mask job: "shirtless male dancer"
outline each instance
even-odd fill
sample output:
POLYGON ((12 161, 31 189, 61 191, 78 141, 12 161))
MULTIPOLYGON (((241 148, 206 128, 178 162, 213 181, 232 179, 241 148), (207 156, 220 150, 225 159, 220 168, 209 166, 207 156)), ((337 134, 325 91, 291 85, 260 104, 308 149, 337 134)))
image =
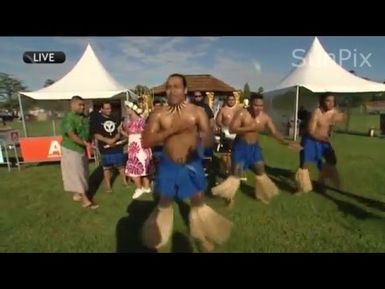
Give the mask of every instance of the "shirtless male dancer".
POLYGON ((294 150, 298 151, 302 149, 300 145, 294 142, 285 140, 283 136, 276 128, 272 121, 271 117, 263 111, 264 107, 263 98, 262 94, 252 93, 250 99, 250 106, 237 112, 230 125, 230 133, 234 133, 237 135, 234 141, 232 153, 232 174, 223 182, 217 186, 212 188, 213 195, 217 195, 226 199, 231 206, 236 192, 240 185, 240 179, 245 169, 254 169, 256 174, 255 196, 265 204, 269 203, 270 199, 274 196, 278 194, 278 189, 266 174, 264 161, 259 143, 259 134, 263 131, 268 130, 272 136, 282 144, 294 150))
POLYGON ((148 248, 158 249, 168 243, 173 227, 173 209, 172 205, 173 199, 177 197, 182 200, 190 198, 191 202, 191 208, 189 218, 191 236, 198 241, 205 250, 210 251, 214 250, 214 243, 219 244, 223 243, 230 235, 232 223, 217 213, 203 202, 203 193, 206 188, 206 180, 202 163, 203 149, 213 145, 213 137, 208 118, 203 109, 193 104, 186 102, 187 84, 185 77, 179 74, 171 74, 166 81, 166 90, 168 106, 159 108, 151 113, 143 134, 143 147, 152 147, 163 143, 164 150, 160 157, 157 174, 155 180, 155 192, 160 193, 160 201, 145 223, 143 229, 143 242, 148 248))
POLYGON ((335 152, 330 142, 331 129, 335 124, 344 122, 346 119, 346 115, 336 109, 335 100, 334 96, 330 93, 321 94, 319 101, 319 107, 312 113, 307 130, 302 138, 301 143, 303 149, 300 153, 300 168, 298 169, 295 177, 297 184, 298 193, 306 193, 312 191, 313 188, 309 172, 309 166, 312 162, 316 164, 320 172, 319 181, 321 184, 325 184, 326 179, 331 179, 333 185, 340 189, 341 183, 339 175, 336 167, 337 161, 335 152), (326 162, 322 162, 324 158, 326 162))
POLYGON ((230 134, 229 129, 230 124, 234 116, 241 108, 236 102, 234 95, 228 95, 225 102, 224 106, 221 108, 216 117, 216 124, 221 131, 221 142, 223 146, 223 149, 225 152, 224 156, 225 170, 226 175, 228 175, 231 169, 231 151, 232 147, 236 134, 230 134))

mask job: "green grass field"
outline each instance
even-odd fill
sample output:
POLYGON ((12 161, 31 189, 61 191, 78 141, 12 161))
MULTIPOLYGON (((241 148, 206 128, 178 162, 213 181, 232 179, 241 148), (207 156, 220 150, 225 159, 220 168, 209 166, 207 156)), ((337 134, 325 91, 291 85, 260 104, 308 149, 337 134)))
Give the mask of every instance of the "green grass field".
MULTIPOLYGON (((54 134, 54 130, 52 121, 35 121, 33 122, 26 122, 27 132, 29 137, 42 136, 50 136, 54 134)), ((17 121, 13 121, 13 122, 7 124, 10 126, 15 129, 19 129, 22 136, 23 134, 23 129, 22 122, 17 121)), ((60 124, 61 120, 55 120, 55 129, 57 134, 60 134, 60 124)))
MULTIPOLYGON (((349 131, 356 133, 366 134, 370 128, 376 129, 376 132, 379 133, 380 127, 380 116, 360 113, 360 110, 357 108, 353 108, 350 120, 349 127, 349 131)), ((54 134, 54 127, 52 121, 43 121, 41 122, 36 121, 32 122, 27 122, 27 131, 29 136, 45 136, 54 134)), ((12 128, 19 129, 22 135, 23 131, 22 123, 17 121, 13 121, 15 122, 8 123, 12 128)), ((60 134, 60 125, 61 119, 55 121, 55 128, 56 134, 60 134)), ((336 127, 341 130, 345 130, 345 124, 336 127)), ((285 114, 284 112, 280 114, 285 114)))
MULTIPOLYGON (((280 194, 267 206, 253 199, 254 177, 249 173, 247 184, 243 184, 237 194, 233 209, 226 208, 223 201, 212 197, 208 193, 206 199, 209 205, 235 223, 234 229, 228 242, 217 248, 217 252, 385 252, 385 166, 384 139, 339 134, 335 134, 333 140, 339 161, 338 165, 344 184, 343 192, 329 190, 324 194, 313 192, 303 196, 292 196, 293 176, 298 164, 298 154, 292 152, 263 135, 261 143, 270 175, 280 188, 280 194)), ((118 177, 114 184, 114 193, 110 195, 105 194, 103 184, 96 192, 95 198, 101 207, 95 211, 82 209, 79 204, 72 201, 69 195, 63 191, 59 164, 24 165, 19 173, 15 167, 10 174, 5 167, 0 168, 1 191, 0 196, 0 252, 141 252, 146 251, 140 244, 139 229, 154 206, 153 195, 147 195, 138 200, 132 201, 133 188, 124 189, 118 177)), ((189 236, 185 220, 188 210, 186 204, 175 205, 174 231, 169 245, 161 252, 197 252, 198 248, 189 236)), ((100 172, 91 164, 93 191, 101 179, 100 172)), ((314 167, 312 172, 313 180, 317 177, 314 167)))
MULTIPOLYGON (((350 119, 349 127, 349 131, 355 132, 358 133, 368 133, 369 128, 374 128, 378 134, 379 132, 380 134, 380 116, 378 115, 363 114, 357 113, 353 113, 350 119)), ((344 129, 345 129, 345 125, 340 125, 339 128, 344 129)))

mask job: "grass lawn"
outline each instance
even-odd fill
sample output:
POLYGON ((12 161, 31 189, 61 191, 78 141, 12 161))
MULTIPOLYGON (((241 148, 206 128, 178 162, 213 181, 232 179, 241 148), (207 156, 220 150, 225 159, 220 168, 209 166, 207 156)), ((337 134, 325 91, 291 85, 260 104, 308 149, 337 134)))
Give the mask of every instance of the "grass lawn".
MULTIPOLYGON (((350 118, 349 131, 360 133, 368 133, 369 129, 372 128, 376 129, 376 133, 380 133, 380 115, 373 115, 367 114, 353 113, 350 118)), ((344 130, 345 129, 345 125, 340 125, 339 127, 344 130)))
MULTIPOLYGON (((350 120, 349 130, 353 132, 359 133, 366 134, 370 128, 375 128, 379 133, 380 125, 380 116, 360 113, 359 109, 352 109, 352 114, 350 120)), ((52 121, 45 121, 39 122, 35 121, 33 122, 27 122, 26 126, 27 126, 28 135, 32 137, 35 136, 44 136, 53 135, 54 130, 52 121)), ((17 121, 12 121, 14 122, 8 123, 12 128, 19 129, 23 136, 23 130, 22 123, 17 121)), ((55 124, 56 134, 60 134, 60 127, 61 119, 55 120, 55 124)), ((345 129, 345 125, 341 125, 336 128, 343 130, 345 129)))
MULTIPOLYGON (((29 137, 42 136, 52 136, 53 134, 53 125, 52 121, 36 121, 30 122, 26 121, 27 132, 29 137)), ((14 120, 13 122, 7 123, 10 126, 15 129, 19 129, 20 131, 20 135, 23 136, 23 127, 22 122, 14 120)), ((60 130, 59 132, 61 120, 55 120, 56 133, 60 135, 60 130)))
MULTIPOLYGON (((280 194, 267 206, 253 199, 254 177, 250 172, 247 184, 243 184, 236 197, 233 209, 226 208, 223 201, 206 195, 207 202, 219 212, 235 223, 234 230, 228 242, 216 249, 220 252, 385 252, 385 168, 384 139, 372 138, 342 134, 334 134, 333 139, 339 163, 338 164, 344 184, 344 190, 340 192, 329 190, 324 194, 313 192, 303 196, 292 196, 293 176, 298 164, 298 154, 292 152, 263 135, 261 143, 269 172, 280 189, 280 194)), ((141 252, 146 250, 139 243, 139 229, 154 206, 153 195, 146 195, 135 201, 131 199, 134 188, 124 189, 118 177, 114 184, 114 193, 110 195, 105 194, 103 184, 96 190, 101 179, 100 171, 91 166, 93 188, 96 192, 95 198, 101 207, 95 211, 83 209, 63 191, 59 164, 23 165, 20 173, 14 168, 10 174, 5 167, 0 167, 0 252, 141 252)), ((175 207, 174 231, 169 245, 161 252, 198 252, 197 248, 190 238, 185 223, 188 207, 182 203, 175 207)), ((315 167, 312 171, 313 180, 317 178, 315 167)))

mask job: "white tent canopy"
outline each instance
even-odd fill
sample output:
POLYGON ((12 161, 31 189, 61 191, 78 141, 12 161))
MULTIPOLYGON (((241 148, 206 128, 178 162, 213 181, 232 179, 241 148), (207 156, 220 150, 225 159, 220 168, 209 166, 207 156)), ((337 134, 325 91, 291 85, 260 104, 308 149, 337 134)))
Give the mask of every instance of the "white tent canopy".
POLYGON ((275 88, 270 90, 270 91, 283 89, 298 86, 305 87, 313 92, 333 92, 337 93, 356 92, 370 92, 385 91, 385 84, 363 79, 347 71, 334 61, 321 45, 317 37, 316 36, 305 56, 275 88))
POLYGON ((315 93, 329 92, 338 93, 352 93, 375 92, 385 91, 385 84, 364 79, 357 76, 349 72, 336 63, 332 58, 325 50, 316 36, 311 46, 304 57, 276 87, 266 91, 268 97, 272 100, 273 95, 288 90, 292 88, 296 88, 296 93, 294 121, 294 139, 296 139, 297 129, 297 120, 299 97, 299 88, 304 87, 315 93))
POLYGON ((33 92, 21 92, 19 93, 37 100, 66 100, 71 99, 74 95, 78 95, 86 99, 99 99, 110 98, 127 91, 133 94, 129 89, 125 88, 114 79, 104 67, 95 54, 90 44, 89 43, 83 55, 74 67, 63 77, 52 85, 33 92))
POLYGON ((19 100, 20 110, 23 122, 24 136, 27 136, 27 133, 22 105, 21 99, 21 95, 27 96, 36 100, 70 100, 73 96, 78 95, 85 99, 105 99, 115 97, 133 98, 137 99, 138 97, 135 93, 118 83, 109 73, 104 67, 95 54, 90 44, 88 44, 86 49, 82 56, 75 66, 64 76, 62 78, 51 85, 33 92, 19 92, 19 100))

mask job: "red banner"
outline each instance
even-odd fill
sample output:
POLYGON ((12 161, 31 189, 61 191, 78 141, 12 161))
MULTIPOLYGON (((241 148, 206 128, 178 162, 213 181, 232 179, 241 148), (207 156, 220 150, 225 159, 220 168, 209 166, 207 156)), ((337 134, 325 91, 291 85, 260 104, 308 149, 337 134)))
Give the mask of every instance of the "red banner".
POLYGON ((19 139, 22 156, 24 162, 42 162, 61 161, 61 148, 62 136, 53 136, 51 137, 35 137, 21 138, 19 139))

